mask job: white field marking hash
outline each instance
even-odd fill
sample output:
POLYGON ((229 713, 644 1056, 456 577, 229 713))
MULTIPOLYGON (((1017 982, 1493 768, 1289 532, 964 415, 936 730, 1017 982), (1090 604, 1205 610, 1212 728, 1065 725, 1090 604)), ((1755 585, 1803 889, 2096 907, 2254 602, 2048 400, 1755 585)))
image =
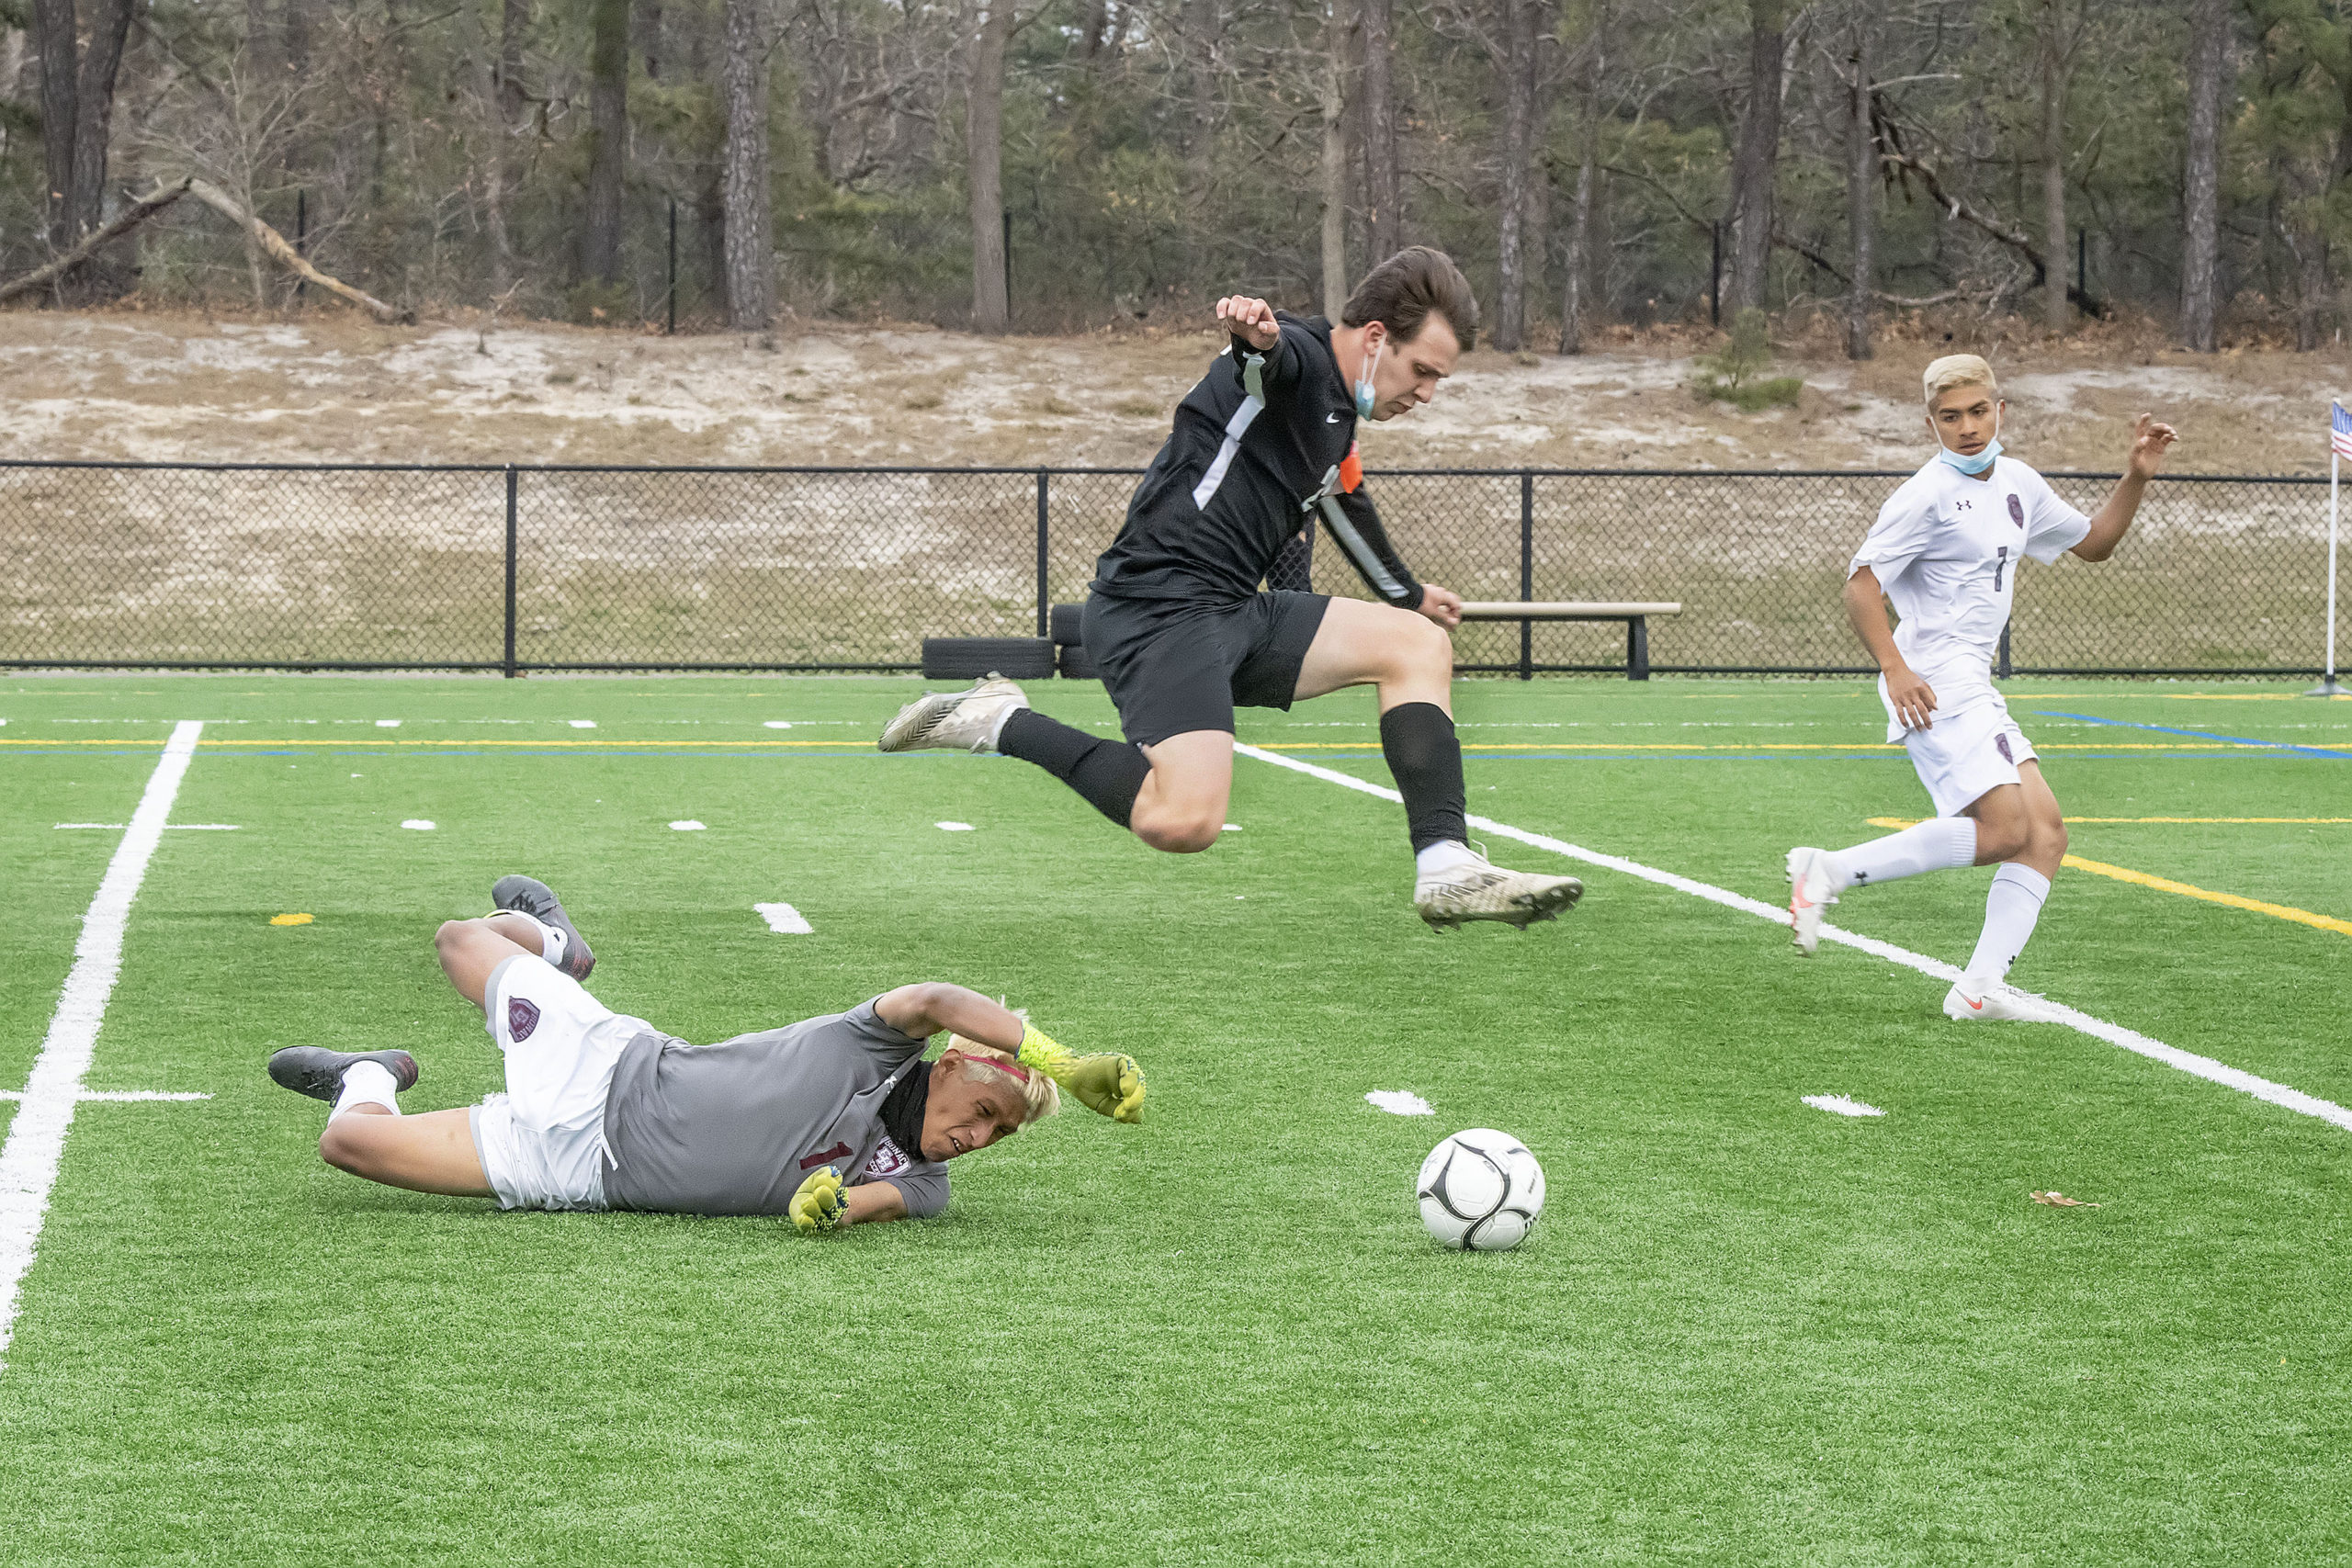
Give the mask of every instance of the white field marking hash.
POLYGON ((577 729, 593 729, 597 728, 597 722, 592 719, 573 719, 568 721, 571 728, 577 729))
POLYGON ((403 829, 422 831, 429 831, 435 830, 436 825, 432 819, 412 818, 403 820, 400 825, 403 829))
MULTIPOLYGON (((83 1089, 77 1091, 75 1098, 81 1103, 101 1102, 204 1101, 213 1098, 209 1093, 174 1091, 128 1090, 107 1091, 83 1089)), ((18 1091, 0 1091, 0 1101, 22 1101, 24 1094, 18 1091)))
POLYGON ((792 722, 785 720, 763 721, 763 727, 772 729, 788 729, 794 727, 792 722))
MULTIPOLYGON (((165 830, 198 830, 228 831, 241 830, 237 825, 215 824, 165 824, 165 830)), ((88 823, 61 823, 54 825, 56 829, 99 829, 126 830, 129 824, 88 823)))
POLYGON ((22 1280, 32 1262, 51 1194, 59 1172, 62 1148, 120 966, 128 917, 203 729, 201 720, 176 723, 90 906, 51 1021, 0 1152, 0 1357, 10 1340, 22 1280))
POLYGON ((401 727, 401 720, 396 719, 380 719, 374 721, 375 727, 390 728, 401 727))
POLYGON ((1887 1114, 1884 1111, 1841 1094, 1838 1095, 1808 1095, 1802 1097, 1802 1102, 1818 1110, 1847 1117, 1882 1117, 1887 1114))
MULTIPOLYGON (((2256 1099, 2352 1131, 2352 1110, 2179 1048, 2045 998, 2044 1005, 2056 1021, 2098 1039, 2256 1099)), ((1485 832, 1630 875, 1783 925, 1790 921, 1787 909, 1708 884, 1472 814, 1466 823, 1485 832)), ((1946 982, 1957 981, 1962 972, 1954 965, 1825 922, 1820 929, 1821 939, 1846 945, 1946 982)), ((1238 743, 1237 753, 1401 805, 1398 792, 1334 770, 1238 743)))
POLYGON ((1433 1108, 1418 1094, 1404 1090, 1375 1090, 1367 1092, 1364 1097, 1367 1101, 1378 1109, 1402 1117, 1434 1116, 1433 1108))
POLYGON ((753 909, 764 919, 771 931, 776 934, 813 934, 813 927, 791 904, 779 902, 754 903, 753 909))
POLYGON ((942 830, 953 832, 967 832, 976 830, 974 825, 958 821, 942 820, 935 823, 935 827, 942 830))
POLYGON ((707 830, 704 823, 695 819, 677 819, 670 822, 669 827, 674 831, 687 832, 707 830))

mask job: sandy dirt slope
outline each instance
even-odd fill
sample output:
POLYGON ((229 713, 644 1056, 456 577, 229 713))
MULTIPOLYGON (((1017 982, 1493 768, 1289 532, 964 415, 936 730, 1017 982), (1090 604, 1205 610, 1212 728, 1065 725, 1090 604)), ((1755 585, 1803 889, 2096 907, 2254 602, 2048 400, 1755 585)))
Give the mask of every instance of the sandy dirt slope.
MULTIPOLYGON (((70 314, 22 310, 0 313, 0 456, 148 459, 700 463, 1141 465, 1162 441, 1169 412, 1220 344, 1205 331, 997 341, 918 327, 808 325, 762 339, 726 334, 672 338, 536 323, 489 330, 445 322, 397 329, 322 312, 280 322, 153 313, 70 314)), ((1878 359, 1854 367, 1822 344, 1787 363, 1807 380, 1801 406, 1751 415, 1693 397, 1690 342, 1626 340, 1579 358, 1473 353, 1432 407, 1367 435, 1365 457, 1376 466, 1910 467, 1922 457, 1917 372, 1945 342, 1891 342, 1878 359)), ((2152 408, 2185 431, 2177 466, 2188 472, 2324 472, 2325 400, 2352 388, 2345 355, 2250 352, 2201 360, 2165 350, 2150 333, 2108 333, 1996 351, 2014 402, 2007 446, 2044 468, 2112 468, 2132 413, 2152 408)))

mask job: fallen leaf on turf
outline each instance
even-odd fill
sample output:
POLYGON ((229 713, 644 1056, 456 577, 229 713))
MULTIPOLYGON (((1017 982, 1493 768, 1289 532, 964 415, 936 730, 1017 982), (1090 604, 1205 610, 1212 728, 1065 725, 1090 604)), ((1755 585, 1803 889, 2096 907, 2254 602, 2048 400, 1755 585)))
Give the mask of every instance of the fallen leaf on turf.
POLYGON ((311 923, 314 917, 309 913, 283 913, 272 917, 268 923, 273 926, 283 927, 302 925, 311 923))
POLYGON ((2048 1191, 2034 1191, 2030 1195, 2035 1203, 2051 1206, 2072 1207, 2075 1206, 2093 1207, 2104 1206, 2098 1202, 2092 1202, 2068 1197, 2055 1190, 2048 1191))

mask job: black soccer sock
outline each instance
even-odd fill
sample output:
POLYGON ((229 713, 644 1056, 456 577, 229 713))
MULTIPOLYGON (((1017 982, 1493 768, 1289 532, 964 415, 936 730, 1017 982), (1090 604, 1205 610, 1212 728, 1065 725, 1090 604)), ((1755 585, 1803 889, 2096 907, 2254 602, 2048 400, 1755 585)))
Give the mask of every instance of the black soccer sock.
POLYGON ((1434 843, 1466 840, 1466 791, 1460 748, 1452 718, 1435 704, 1416 702, 1399 705, 1380 716, 1382 751, 1405 803, 1411 844, 1416 853, 1434 843))
POLYGON ((1133 807, 1151 768, 1140 747, 1122 740, 1094 736, 1024 707, 1008 716, 996 744, 1001 753, 1035 763, 1069 784, 1106 817, 1124 828, 1129 827, 1133 807))

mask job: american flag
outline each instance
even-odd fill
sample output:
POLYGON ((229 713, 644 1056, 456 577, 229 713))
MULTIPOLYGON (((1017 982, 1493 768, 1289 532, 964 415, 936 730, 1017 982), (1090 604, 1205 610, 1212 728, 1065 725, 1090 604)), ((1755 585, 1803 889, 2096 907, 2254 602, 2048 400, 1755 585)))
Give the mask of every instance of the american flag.
POLYGON ((2352 414, 2340 403, 2332 403, 2331 441, 2334 453, 2344 457, 2352 457, 2352 414))

